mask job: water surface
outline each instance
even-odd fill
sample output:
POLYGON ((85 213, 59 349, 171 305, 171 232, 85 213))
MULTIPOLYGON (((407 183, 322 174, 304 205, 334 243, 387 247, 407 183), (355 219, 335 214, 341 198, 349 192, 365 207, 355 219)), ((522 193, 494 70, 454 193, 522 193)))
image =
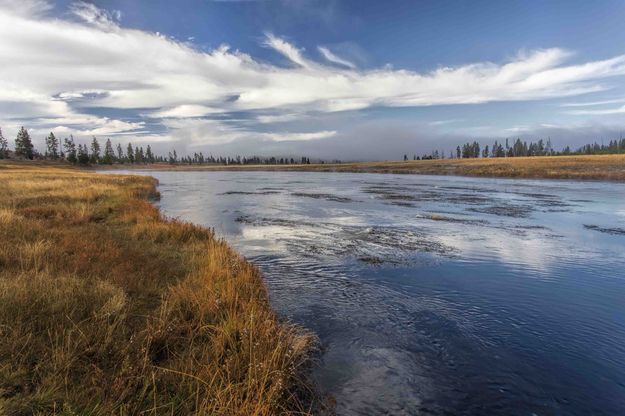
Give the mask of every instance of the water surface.
POLYGON ((324 352, 314 377, 338 401, 337 413, 346 415, 409 414, 444 415, 625 415, 625 185, 612 183, 468 178, 406 175, 282 172, 154 172, 146 172, 160 180, 161 207, 165 214, 212 227, 264 271, 274 308, 282 315, 318 333, 324 352))

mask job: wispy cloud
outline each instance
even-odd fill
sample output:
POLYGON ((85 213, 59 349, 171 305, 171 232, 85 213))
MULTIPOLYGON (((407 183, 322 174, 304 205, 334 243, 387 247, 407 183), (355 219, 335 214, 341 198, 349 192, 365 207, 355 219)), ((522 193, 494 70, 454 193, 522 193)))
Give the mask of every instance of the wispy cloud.
POLYGON ((625 98, 621 98, 617 99, 613 99, 600 101, 584 102, 565 103, 560 106, 564 107, 579 107, 598 106, 612 104, 625 102, 625 98))
POLYGON ((341 65, 347 67, 351 69, 355 69, 356 68, 355 64, 336 55, 327 48, 319 45, 318 49, 324 58, 330 62, 341 65))
POLYGON ((302 141, 315 140, 332 137, 338 133, 335 131, 317 131, 319 132, 299 133, 291 133, 287 132, 279 133, 266 133, 261 136, 268 138, 273 141, 281 142, 282 141, 302 141))
POLYGON ((577 115, 605 115, 618 114, 625 113, 625 106, 614 108, 605 109, 587 110, 577 110, 567 111, 566 114, 577 115))
POLYGON ((296 64, 301 66, 307 68, 311 67, 311 63, 303 57, 302 51, 297 48, 293 45, 278 37, 277 37, 270 33, 266 33, 266 38, 264 44, 269 47, 270 47, 289 59, 291 61, 296 64))
POLYGON ((187 104, 189 105, 181 105, 148 113, 147 116, 151 118, 187 118, 202 117, 211 114, 221 113, 223 110, 217 108, 200 105, 187 104))
POLYGON ((70 5, 70 11, 76 16, 88 23, 104 28, 109 28, 116 27, 121 18, 121 12, 118 10, 109 11, 99 8, 93 4, 82 1, 78 1, 70 5))

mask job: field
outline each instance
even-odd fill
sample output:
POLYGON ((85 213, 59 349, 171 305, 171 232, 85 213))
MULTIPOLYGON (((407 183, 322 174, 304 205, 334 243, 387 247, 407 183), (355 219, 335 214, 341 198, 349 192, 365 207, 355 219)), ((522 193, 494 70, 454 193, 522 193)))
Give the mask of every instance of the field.
POLYGON ((0 415, 55 414, 123 415, 128 414, 184 414, 249 415, 309 414, 314 397, 304 378, 314 343, 311 336, 298 328, 280 321, 270 307, 260 273, 209 230, 187 223, 164 218, 148 199, 157 197, 153 178, 100 174, 67 168, 13 163, 0 164, 0 392, 0 415))
MULTIPOLYGON (((248 171, 259 170, 316 171, 417 174, 452 175, 491 177, 560 179, 603 180, 625 181, 625 155, 591 155, 586 156, 523 157, 509 158, 450 159, 440 160, 398 161, 372 162, 362 162, 335 164, 287 165, 244 165, 214 166, 176 165, 160 164, 141 167, 166 170, 244 170, 248 171)), ((121 168, 130 167, 125 165, 117 165, 121 168)))

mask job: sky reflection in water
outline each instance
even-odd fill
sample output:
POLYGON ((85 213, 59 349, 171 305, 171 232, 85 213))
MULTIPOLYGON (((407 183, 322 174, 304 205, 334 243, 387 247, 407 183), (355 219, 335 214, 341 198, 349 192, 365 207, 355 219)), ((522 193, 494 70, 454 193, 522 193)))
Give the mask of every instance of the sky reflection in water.
POLYGON ((161 209, 168 215, 212 227, 264 270, 274 307, 283 315, 316 331, 325 351, 315 375, 321 385, 338 398, 338 414, 500 414, 504 415, 625 414, 625 185, 612 183, 491 179, 403 175, 253 172, 146 172, 160 180, 161 209))

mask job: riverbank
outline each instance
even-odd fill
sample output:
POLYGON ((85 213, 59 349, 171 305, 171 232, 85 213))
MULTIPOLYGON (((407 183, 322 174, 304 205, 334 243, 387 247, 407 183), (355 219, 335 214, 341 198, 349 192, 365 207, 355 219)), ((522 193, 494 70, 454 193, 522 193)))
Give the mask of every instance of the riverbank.
POLYGON ((178 170, 192 170, 213 171, 217 170, 248 171, 308 171, 331 172, 374 173, 449 175, 488 177, 596 180, 625 181, 625 155, 589 155, 587 156, 573 156, 493 158, 458 159, 403 161, 361 162, 334 164, 286 165, 177 165, 163 164, 141 165, 115 165, 114 168, 129 169, 178 170))
POLYGON ((309 365, 313 338, 297 327, 281 322, 270 307, 260 272, 209 230, 186 222, 164 218, 148 199, 157 197, 155 180, 148 177, 97 174, 70 168, 11 162, 0 165, 0 339, 0 413, 14 414, 220 414, 310 414, 311 395, 303 375, 309 365))

